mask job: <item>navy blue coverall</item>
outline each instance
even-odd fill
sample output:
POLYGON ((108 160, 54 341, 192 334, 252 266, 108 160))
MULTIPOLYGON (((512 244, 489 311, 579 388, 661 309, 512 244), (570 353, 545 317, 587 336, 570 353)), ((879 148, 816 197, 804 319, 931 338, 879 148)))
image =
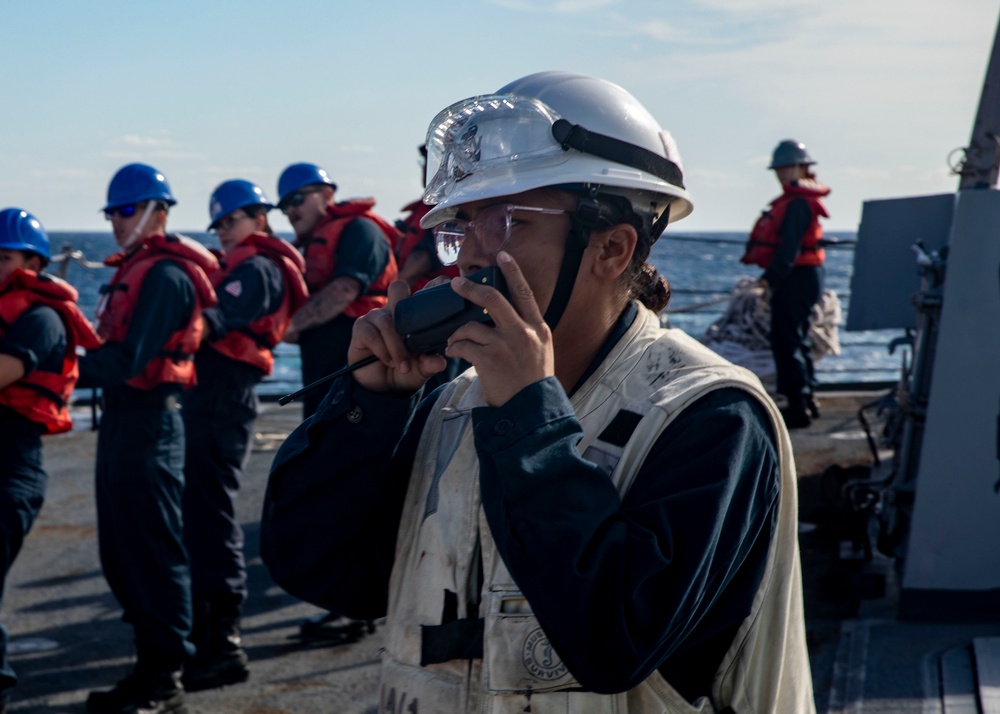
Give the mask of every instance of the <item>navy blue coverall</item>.
MULTIPOLYGON (((476 408, 472 415, 483 509, 502 558, 564 662, 585 689, 602 692, 626 691, 657 669, 690 701, 709 692, 714 674, 750 608, 762 577, 777 513, 781 473, 769 419, 760 404, 741 389, 716 389, 689 407, 658 438, 623 501, 601 467, 584 459, 576 447, 582 432, 566 393, 554 377, 526 387, 502 406, 476 408), (559 542, 546 537, 545 523, 559 523, 559 542), (554 493, 573 494, 564 499, 552 499, 554 493), (621 553, 630 554, 624 568, 621 553)), ((300 598, 362 619, 385 615, 401 511, 420 435, 437 395, 370 393, 346 376, 335 382, 314 418, 300 425, 280 448, 273 465, 262 520, 262 557, 277 582, 300 598)), ((615 331, 573 391, 583 384, 636 317, 634 303, 624 312, 615 331)))
POLYGON ((203 317, 212 330, 196 356, 198 383, 183 396, 183 414, 186 432, 185 490, 183 500, 184 536, 190 558, 193 597, 196 611, 211 601, 213 611, 236 618, 247 594, 243 531, 235 516, 234 502, 239 492, 241 475, 252 444, 253 431, 259 405, 255 387, 264 375, 258 367, 224 356, 210 346, 211 342, 224 337, 227 332, 244 328, 281 307, 285 292, 283 276, 277 265, 266 257, 257 255, 239 264, 217 290, 219 305, 204 310, 203 317), (238 282, 240 289, 230 291, 225 287, 238 282))
MULTIPOLYGON (((6 577, 22 546, 24 540, 43 504, 48 478, 43 466, 41 437, 45 428, 7 407, 0 406, 0 599, 3 593, 6 577)), ((0 340, 0 353, 20 359, 26 376, 36 370, 60 373, 67 343, 65 326, 55 310, 46 306, 35 306, 19 316, 0 340)), ((0 702, 4 701, 4 692, 16 684, 16 676, 7 657, 8 630, 0 622, 0 702)))
MULTIPOLYGON (((392 249, 381 229, 373 221, 360 216, 346 225, 337 244, 333 279, 344 276, 356 279, 360 285, 359 295, 364 294, 372 283, 382 274, 389 262, 392 249)), ((355 319, 342 313, 332 320, 303 331, 299 340, 303 384, 307 385, 328 375, 345 366, 355 319)), ((317 409, 324 394, 323 388, 306 393, 301 399, 304 419, 312 415, 317 409)))
POLYGON ((138 659, 160 671, 179 671, 185 656, 194 653, 188 639, 191 627, 191 603, 189 561, 182 534, 182 495, 184 488, 185 429, 180 412, 181 383, 164 383, 150 390, 136 389, 124 383, 140 373, 163 348, 171 334, 187 326, 196 303, 195 287, 183 268, 171 260, 160 260, 149 270, 140 288, 138 300, 124 342, 108 343, 80 358, 80 387, 102 386, 103 410, 98 437, 95 480, 100 558, 105 578, 123 609, 123 619, 133 626, 138 659))

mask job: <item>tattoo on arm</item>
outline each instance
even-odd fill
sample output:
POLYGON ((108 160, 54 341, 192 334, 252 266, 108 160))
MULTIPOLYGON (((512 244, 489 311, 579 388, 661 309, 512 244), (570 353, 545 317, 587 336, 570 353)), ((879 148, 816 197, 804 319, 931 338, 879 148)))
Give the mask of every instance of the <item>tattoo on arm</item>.
POLYGON ((300 332, 325 323, 333 319, 342 313, 344 309, 358 298, 361 286, 357 280, 351 277, 341 276, 323 288, 309 299, 307 303, 300 308, 293 317, 292 324, 296 332, 300 332))

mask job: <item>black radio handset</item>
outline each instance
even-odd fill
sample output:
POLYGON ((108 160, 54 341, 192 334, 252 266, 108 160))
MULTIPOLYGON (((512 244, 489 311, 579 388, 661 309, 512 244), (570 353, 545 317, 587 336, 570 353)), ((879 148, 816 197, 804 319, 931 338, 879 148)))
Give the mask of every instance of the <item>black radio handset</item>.
MULTIPOLYGON (((422 290, 399 302, 395 307, 394 320, 396 331, 401 335, 408 350, 417 354, 442 354, 451 335, 464 324, 475 321, 489 325, 493 323, 488 311, 456 294, 448 282, 440 285, 422 290)), ((507 297, 506 285, 499 267, 491 266, 464 277, 472 282, 493 287, 507 297)))
MULTIPOLYGON (((409 351, 416 354, 442 354, 446 348, 448 339, 459 327, 469 322, 475 321, 489 325, 493 324, 487 310, 466 300, 453 291, 449 282, 422 290, 398 302, 394 311, 394 324, 409 351)), ((340 376, 377 361, 377 357, 371 355, 278 399, 279 404, 284 406, 305 393, 326 384, 340 376)), ((492 266, 466 276, 469 281, 496 288, 507 298, 506 284, 498 267, 492 266)))

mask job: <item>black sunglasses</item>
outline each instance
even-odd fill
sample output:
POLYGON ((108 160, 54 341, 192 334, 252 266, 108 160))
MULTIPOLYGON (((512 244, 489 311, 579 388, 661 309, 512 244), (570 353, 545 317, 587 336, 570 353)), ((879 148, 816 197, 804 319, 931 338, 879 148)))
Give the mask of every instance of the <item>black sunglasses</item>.
POLYGON ((116 214, 123 218, 129 218, 135 215, 137 210, 137 204, 128 204, 111 208, 104 211, 105 218, 110 221, 116 214))
POLYGON ((287 213, 287 209, 300 206, 303 204, 307 195, 322 192, 323 188, 314 188, 310 189, 301 189, 292 193, 287 196, 279 203, 278 207, 283 213, 287 213))

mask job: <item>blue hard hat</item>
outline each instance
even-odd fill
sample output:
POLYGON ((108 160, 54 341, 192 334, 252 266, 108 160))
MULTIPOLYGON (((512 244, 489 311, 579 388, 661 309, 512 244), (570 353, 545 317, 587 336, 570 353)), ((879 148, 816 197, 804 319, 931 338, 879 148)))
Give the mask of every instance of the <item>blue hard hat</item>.
POLYGON ((329 185, 336 191, 336 185, 329 177, 326 171, 317 165, 309 163, 297 163, 289 166, 281 173, 278 182, 279 205, 288 195, 305 186, 319 184, 329 185))
POLYGON ((8 208, 0 211, 0 249, 27 251, 37 254, 48 260, 50 260, 49 239, 43 227, 36 217, 24 210, 17 208, 8 208))
POLYGON ((803 143, 793 139, 787 139, 780 142, 774 150, 772 156, 772 160, 767 169, 774 169, 786 166, 803 165, 811 165, 816 163, 811 157, 803 143))
POLYGON ((269 210, 274 207, 261 188, 248 180, 234 179, 223 182, 213 192, 210 199, 209 208, 211 222, 207 230, 215 229, 219 220, 229 214, 239 209, 255 205, 263 205, 269 210))
POLYGON ((176 201, 164 175, 156 169, 148 165, 134 162, 119 169, 110 182, 107 194, 107 203, 101 210, 106 211, 116 207, 152 200, 159 201, 168 205, 174 205, 176 201))

